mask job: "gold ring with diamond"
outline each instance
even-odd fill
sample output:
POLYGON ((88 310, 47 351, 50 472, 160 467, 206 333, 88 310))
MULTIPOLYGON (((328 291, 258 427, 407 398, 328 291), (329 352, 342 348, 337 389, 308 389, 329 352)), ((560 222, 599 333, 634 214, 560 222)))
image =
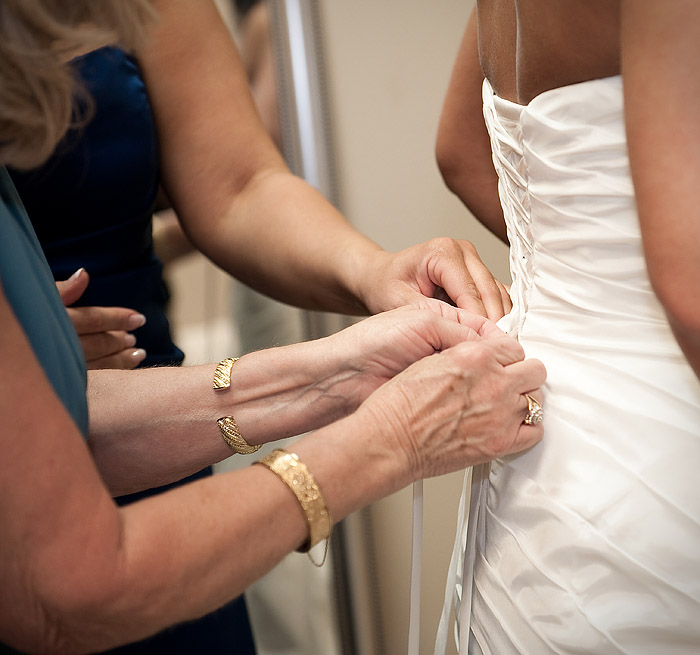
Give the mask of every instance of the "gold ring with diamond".
POLYGON ((523 421, 523 424, 528 425, 537 425, 543 420, 544 414, 541 404, 533 397, 529 394, 524 394, 524 395, 528 402, 528 411, 523 421))

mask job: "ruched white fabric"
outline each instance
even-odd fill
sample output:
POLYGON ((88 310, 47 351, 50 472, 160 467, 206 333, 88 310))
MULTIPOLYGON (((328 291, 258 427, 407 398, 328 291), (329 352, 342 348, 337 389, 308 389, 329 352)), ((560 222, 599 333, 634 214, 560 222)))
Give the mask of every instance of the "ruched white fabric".
POLYGON ((509 655, 584 654, 607 655, 700 654, 700 385, 677 345, 647 277, 626 148, 621 78, 612 77, 550 90, 523 107, 496 97, 487 81, 484 86, 484 107, 510 240, 513 309, 501 325, 520 340, 528 356, 540 359, 548 369, 543 442, 526 452, 474 470, 468 529, 458 530, 450 594, 456 589, 460 654, 509 655))

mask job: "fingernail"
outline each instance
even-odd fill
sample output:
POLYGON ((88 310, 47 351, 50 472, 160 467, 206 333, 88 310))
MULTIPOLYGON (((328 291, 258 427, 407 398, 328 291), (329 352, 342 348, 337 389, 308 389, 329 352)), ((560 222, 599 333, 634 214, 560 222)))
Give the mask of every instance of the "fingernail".
POLYGON ((78 269, 71 275, 70 280, 74 280, 78 279, 85 269, 83 268, 85 267, 81 267, 78 269))
POLYGON ((134 346, 136 343, 136 337, 132 334, 128 333, 124 336, 123 340, 124 346, 128 348, 134 346))
POLYGON ((146 322, 146 317, 141 314, 134 314, 129 317, 128 322, 128 329, 136 329, 142 327, 146 322))
POLYGON ((146 351, 143 349, 135 349, 131 354, 132 359, 137 362, 137 363, 142 361, 146 356, 146 351))

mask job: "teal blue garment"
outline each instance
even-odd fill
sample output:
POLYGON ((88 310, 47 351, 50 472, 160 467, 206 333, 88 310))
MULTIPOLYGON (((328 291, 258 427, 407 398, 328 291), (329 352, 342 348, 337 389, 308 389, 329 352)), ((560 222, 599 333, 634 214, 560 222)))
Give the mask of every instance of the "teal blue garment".
MULTIPOLYGON (((34 232, 6 170, 0 167, 0 282, 7 298, 26 334, 38 359, 57 394, 82 432, 87 436, 88 420, 86 393, 86 369, 80 344, 57 292, 53 277, 34 232)), ((255 648, 244 599, 241 595, 218 610, 198 619, 169 628, 147 639, 109 651, 113 655, 188 655, 203 653, 214 655, 255 655, 255 648)), ((18 655, 18 652, 0 643, 0 655, 18 655)), ((3 336, 3 326, 0 324, 0 340, 3 336)))
MULTIPOLYGON (((87 383, 85 362, 80 344, 56 288, 55 282, 32 227, 6 170, 0 167, 0 283, 9 302, 53 388, 84 436, 88 430, 88 415, 86 393, 87 383)), ((3 329, 0 325, 0 339, 3 329)))

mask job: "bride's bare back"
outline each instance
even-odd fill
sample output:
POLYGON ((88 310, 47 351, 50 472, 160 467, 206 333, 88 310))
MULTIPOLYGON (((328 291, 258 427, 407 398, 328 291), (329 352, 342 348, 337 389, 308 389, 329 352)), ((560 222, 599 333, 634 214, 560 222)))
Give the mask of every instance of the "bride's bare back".
POLYGON ((619 24, 620 0, 477 0, 480 60, 484 72, 498 95, 524 105, 544 91, 574 83, 618 74, 620 70, 619 24))

